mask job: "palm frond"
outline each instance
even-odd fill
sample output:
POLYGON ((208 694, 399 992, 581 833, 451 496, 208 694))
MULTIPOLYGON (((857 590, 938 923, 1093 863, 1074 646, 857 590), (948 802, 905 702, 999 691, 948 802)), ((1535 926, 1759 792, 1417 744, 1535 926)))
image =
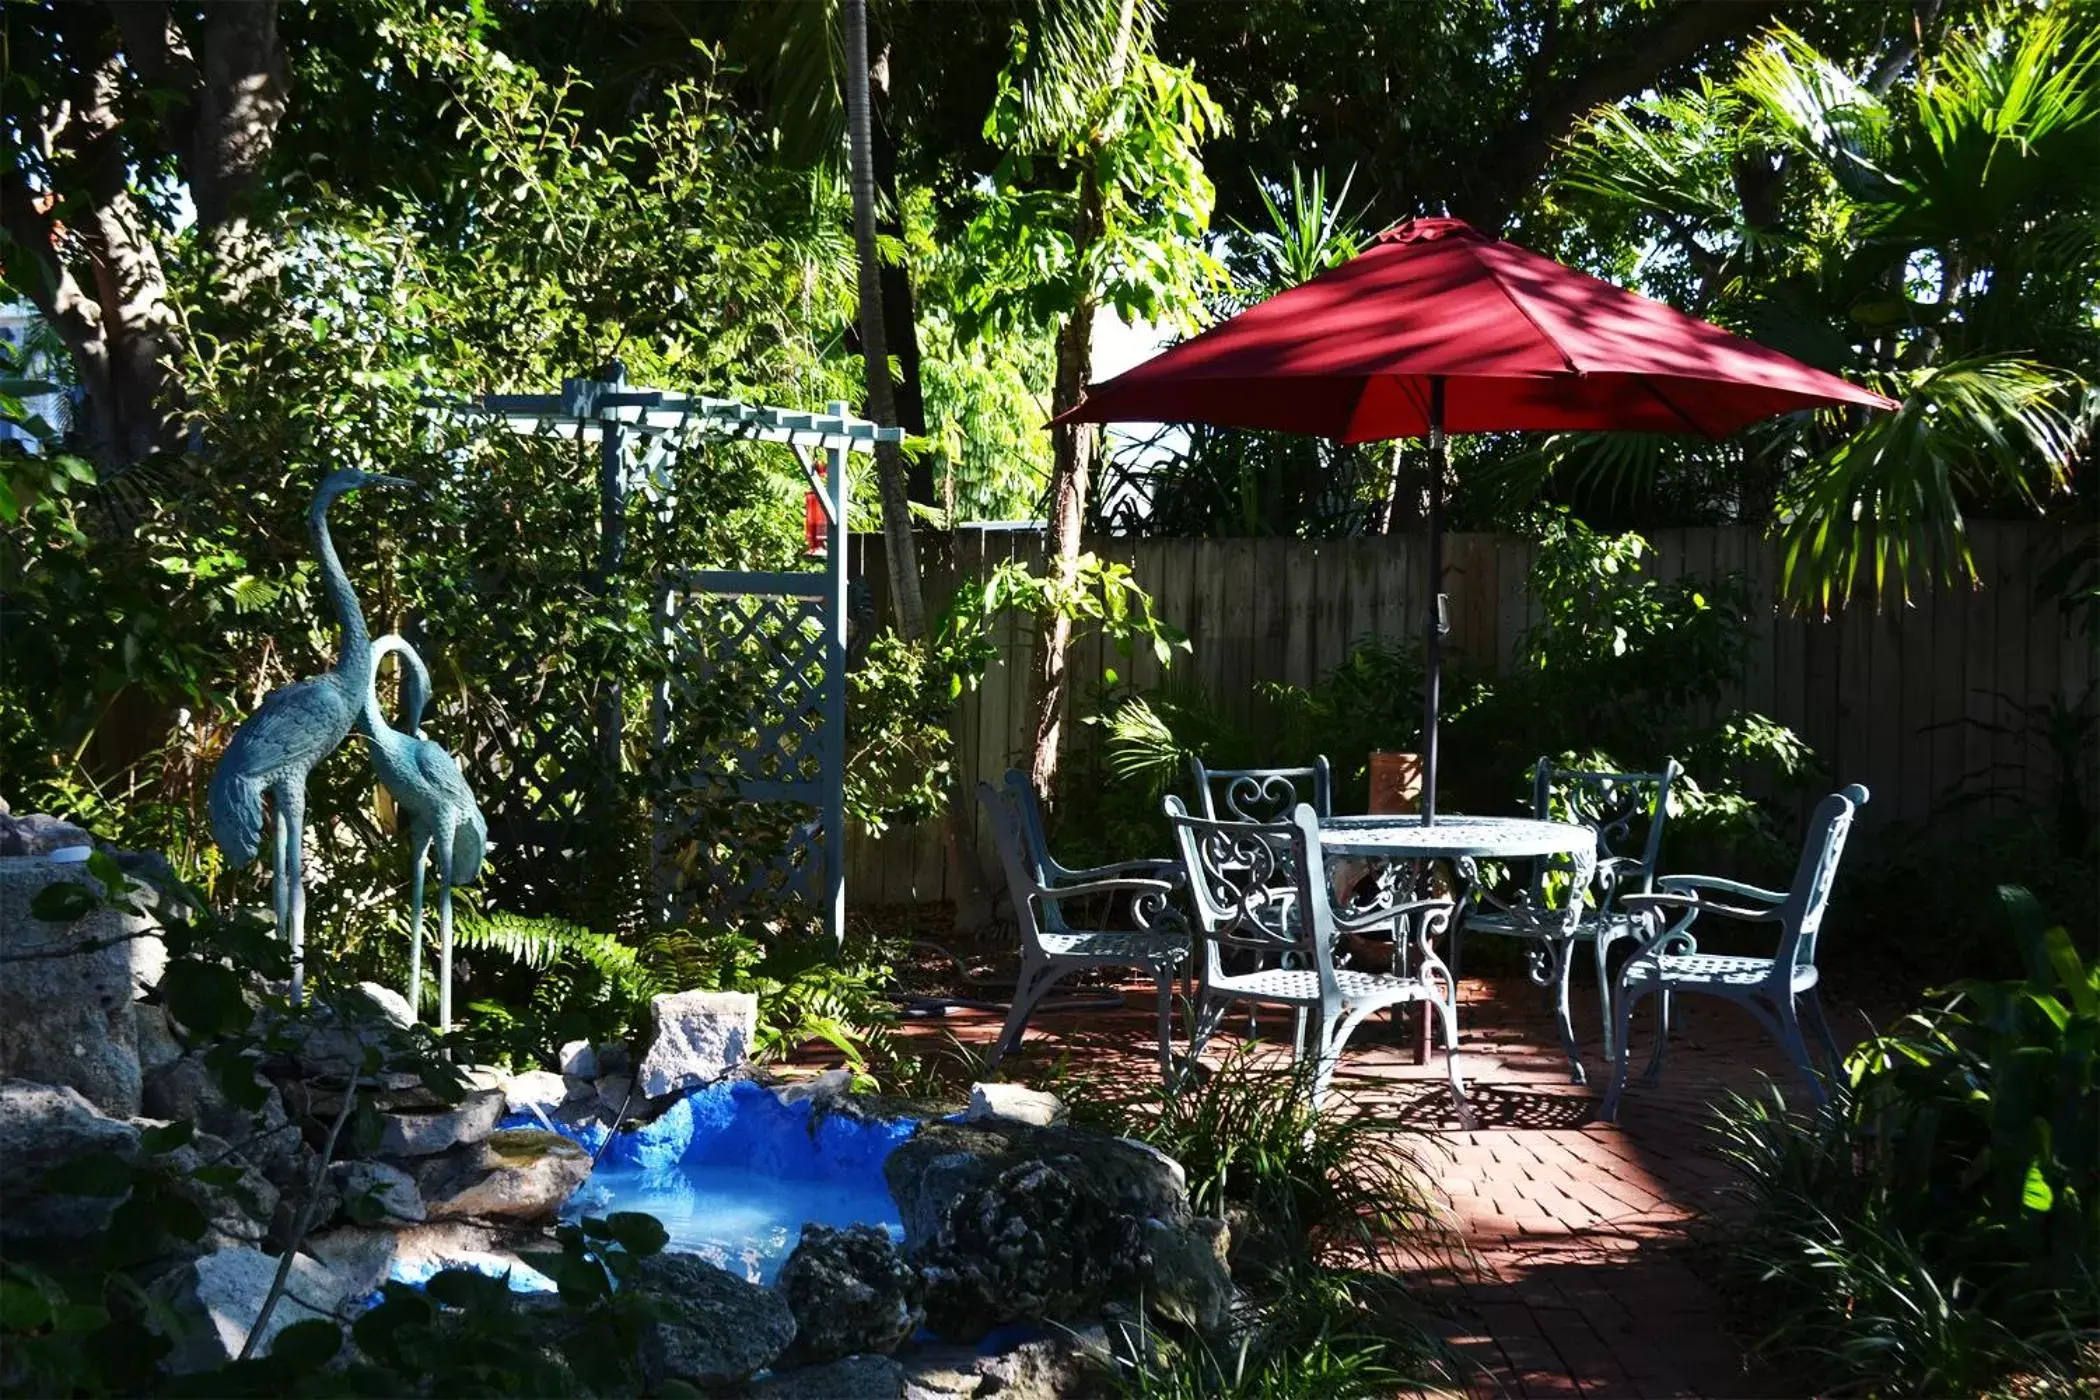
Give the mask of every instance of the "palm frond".
POLYGON ((1745 98, 1754 124, 1753 139, 1770 139, 1818 160, 1857 198, 1889 198, 1898 188, 1883 168, 1889 156, 1892 116, 1882 99, 1795 32, 1781 25, 1742 58, 1731 87, 1745 98))
POLYGON ((1987 354, 1912 373, 1883 377, 1882 389, 1903 399, 1899 410, 1874 418, 1810 466, 1781 501, 1784 585, 1790 595, 1823 609, 1849 601, 1863 581, 1878 595, 1908 597, 1913 577, 1967 582, 1975 577, 1964 529, 1963 500, 1991 492, 2029 503, 2068 486, 2070 465, 2090 435, 2091 421, 2076 405, 2077 381, 2064 372, 2014 356, 1987 354))
POLYGON ((1148 50, 1161 0, 1038 0, 1025 8, 1023 21, 1028 37, 1025 55, 1013 70, 1019 99, 1019 138, 1024 146, 1053 147, 1071 143, 1093 123, 1098 100, 1139 53, 1148 50))

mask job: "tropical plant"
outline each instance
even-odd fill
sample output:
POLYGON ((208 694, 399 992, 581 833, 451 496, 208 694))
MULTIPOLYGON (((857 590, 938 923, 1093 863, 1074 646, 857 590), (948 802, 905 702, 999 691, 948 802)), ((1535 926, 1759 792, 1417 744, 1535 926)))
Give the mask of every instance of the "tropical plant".
MULTIPOLYGON (((1052 415, 1075 406, 1090 375, 1096 309, 1106 306, 1128 322, 1186 318, 1219 269, 1204 246, 1212 195, 1200 158, 1200 143, 1217 122, 1217 110, 1190 70, 1161 62, 1151 49, 1152 0, 1058 0, 1033 28, 1018 24, 983 135, 1001 155, 988 197, 970 224, 966 241, 979 271, 967 309, 983 324, 1057 325, 1052 415)), ((1055 426, 1049 495, 1052 569, 1060 590, 1077 587, 1085 510, 1093 488, 1094 430, 1068 424, 1055 426)), ((1029 769, 1040 792, 1055 793, 1071 621, 1054 612, 1042 618, 1029 769)))
MULTIPOLYGON (((1641 274, 1665 298, 1829 368, 1845 370, 1903 402, 1894 414, 1795 416, 1725 444, 1688 450, 1695 471, 1720 466, 1738 479, 1737 517, 1775 511, 1792 592, 1826 609, 1862 590, 1903 597, 1920 578, 1972 579, 1962 520, 1975 509, 2032 511, 2062 497, 2096 418, 2079 381, 2100 365, 2093 272, 2100 267, 2100 42, 2069 8, 2006 7, 1960 23, 1904 83, 1859 76, 1789 29, 1776 29, 1746 52, 1731 75, 1598 113, 1564 152, 1555 192, 1573 212, 1632 218, 1656 251, 1641 274)), ((1505 464, 1526 481, 1601 479, 1617 486, 1636 472, 1678 470, 1679 450, 1651 441, 1614 443, 1599 435, 1561 435, 1505 464)))
POLYGON ((1734 1248, 1754 1276, 1772 1327, 1765 1344, 1776 1354, 1814 1356, 1823 1372, 1816 1383, 1880 1393, 1976 1393, 1998 1385, 2040 1393, 2076 1393, 2074 1379, 2100 1345, 2095 1265, 2100 1246, 2100 967, 2085 966, 2065 928, 2048 925, 2032 895, 2008 886, 2000 891, 2005 918, 2028 966, 2023 981, 1959 983, 1942 1007, 1912 1016, 1892 1034, 1872 1038, 1848 1057, 1845 1081, 1811 1119, 1789 1114, 1778 1100, 1734 1100, 1721 1117, 1721 1151, 1742 1170, 1751 1216, 1734 1248))

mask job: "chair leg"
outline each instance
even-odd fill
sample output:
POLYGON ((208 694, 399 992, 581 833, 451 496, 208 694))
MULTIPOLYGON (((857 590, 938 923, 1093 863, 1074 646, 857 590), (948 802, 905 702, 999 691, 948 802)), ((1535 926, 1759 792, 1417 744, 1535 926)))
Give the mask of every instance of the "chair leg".
POLYGON ((1601 1011, 1604 1056, 1609 1062, 1615 1053, 1612 983, 1609 973, 1609 948, 1613 937, 1601 926, 1594 942, 1595 966, 1601 1011))
POLYGON ((1429 1014, 1431 1005, 1442 1022, 1444 1033, 1447 1075, 1459 1119, 1463 1128, 1470 1131, 1476 1126, 1476 1119, 1466 1098, 1457 1056, 1457 1021, 1454 990, 1451 998, 1436 998, 1424 1004, 1424 1015, 1429 1014))
POLYGON ((1308 1008, 1300 1007, 1296 1012, 1294 1018, 1293 1057, 1294 1061, 1302 1057, 1306 1050, 1309 1013, 1308 1008))
POLYGON ((1006 1055, 1019 1049, 1028 1017, 1034 1006, 1060 974, 1047 965, 1038 964, 1032 965, 1024 964, 1016 988, 1015 996, 1006 1021, 986 1063, 987 1070, 994 1069, 1006 1055))
POLYGON ((1163 1085, 1171 1087, 1173 1078, 1171 1026, 1172 1022, 1172 1005, 1176 975, 1173 967, 1161 967, 1156 973, 1158 988, 1158 1021, 1157 1032, 1163 1085))
POLYGON ((1811 987, 1801 998, 1810 1027, 1822 1050, 1830 1073, 1834 1077, 1843 1074, 1844 1057, 1820 1004, 1819 988, 1811 987))
POLYGON ((1586 1074, 1573 1031, 1569 1002, 1569 987, 1575 943, 1574 939, 1559 939, 1555 948, 1556 964, 1552 991, 1554 1011, 1557 1029, 1570 1065, 1572 1083, 1586 1084, 1586 1074))
POLYGON ((1186 1067, 1189 1074, 1193 1076, 1200 1062, 1201 1053, 1222 1022, 1229 1007, 1229 1000, 1212 1000, 1206 987, 1199 990, 1198 998, 1192 1010, 1190 1028, 1190 1051, 1186 1067))
POLYGON ((1819 1106, 1827 1100, 1827 1089, 1809 1053, 1798 1018, 1793 998, 1789 996, 1786 1001, 1773 1003, 1782 1048, 1806 1083, 1812 1100, 1819 1106))
MULTIPOLYGON (((1658 1010, 1656 1032, 1649 1062, 1642 1076, 1642 1083, 1653 1086, 1660 1080, 1671 1030, 1674 994, 1664 987, 1658 994, 1658 1010)), ((1625 1035, 1626 1017, 1622 1014, 1619 1023, 1621 1037, 1625 1035)))
MULTIPOLYGON (((1600 1122, 1616 1122, 1630 1067, 1630 1025, 1634 1010, 1646 995, 1645 991, 1629 993, 1622 985, 1617 996, 1615 1046, 1612 1078, 1598 1115, 1600 1122)), ((1658 1039, 1662 1038, 1660 1019, 1658 1025, 1658 1039)))

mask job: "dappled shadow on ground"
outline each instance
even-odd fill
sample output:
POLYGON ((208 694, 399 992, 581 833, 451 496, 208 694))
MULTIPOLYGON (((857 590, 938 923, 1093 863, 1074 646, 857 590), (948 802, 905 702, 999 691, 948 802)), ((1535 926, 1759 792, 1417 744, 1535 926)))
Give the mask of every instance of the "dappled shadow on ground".
MULTIPOLYGON (((1400 1272, 1471 1367, 1474 1392, 1518 1396, 1745 1396, 1781 1393, 1750 1367, 1692 1248, 1694 1229, 1729 1208, 1731 1172, 1714 1154, 1709 1126, 1716 1106, 1732 1093, 1765 1093, 1769 1077, 1799 1097, 1775 1047, 1746 1015, 1729 1006, 1694 1001, 1682 1006, 1661 1083, 1629 1086, 1620 1126, 1593 1121, 1610 1068, 1600 1054, 1593 988, 1579 988, 1577 1027, 1591 1084, 1575 1085, 1537 989, 1518 977, 1497 981, 1468 979, 1462 990, 1460 1064, 1475 1122, 1463 1128, 1450 1097, 1440 1048, 1423 1066, 1413 1063, 1409 1019, 1377 1018, 1353 1039, 1337 1078, 1337 1111, 1367 1112, 1425 1149, 1415 1154, 1448 1205, 1469 1252, 1462 1262, 1425 1256, 1400 1272)), ((1158 1087, 1150 989, 1131 986, 1122 1009, 1045 1015, 1033 1022, 1023 1051, 1006 1065, 1010 1077, 1057 1081, 1069 1095, 1089 1083, 1128 1099, 1158 1087)), ((984 1046, 997 1034, 999 1014, 972 1010, 907 1027, 903 1038, 930 1037, 984 1046)), ((1287 1017, 1269 1014, 1259 1022, 1256 1054, 1287 1063, 1292 1028, 1287 1017)), ((1205 1055, 1213 1064, 1245 1044, 1248 1021, 1235 1015, 1205 1055)), ((1653 1022, 1645 1016, 1635 1024, 1636 1070, 1645 1063, 1653 1022)))

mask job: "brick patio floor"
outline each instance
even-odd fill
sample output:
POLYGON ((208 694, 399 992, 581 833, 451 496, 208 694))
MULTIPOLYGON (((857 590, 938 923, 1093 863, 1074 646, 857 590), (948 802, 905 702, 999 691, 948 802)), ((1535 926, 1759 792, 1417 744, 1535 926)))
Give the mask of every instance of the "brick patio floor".
MULTIPOLYGON (((1537 989, 1518 977, 1490 982, 1469 977, 1461 988, 1461 1065, 1477 1125, 1463 1130, 1452 1111, 1440 1051, 1424 1066, 1415 1066, 1397 1028, 1382 1021, 1357 1032, 1337 1077, 1367 1110, 1429 1139, 1428 1159, 1471 1257, 1421 1266, 1409 1276, 1415 1290, 1447 1324, 1447 1338, 1471 1369, 1466 1384, 1473 1395, 1527 1397, 1760 1397, 1784 1394, 1781 1384, 1758 1374, 1723 1322, 1719 1299, 1688 1263, 1693 1225, 1724 1206, 1729 1169, 1711 1153, 1706 1124, 1724 1091, 1756 1092, 1770 1075, 1792 1089, 1777 1049, 1743 1011, 1721 1003, 1682 999, 1662 1083, 1649 1089, 1637 1083, 1652 1023, 1646 1011, 1634 1026, 1635 1073, 1617 1126, 1592 1122, 1606 1077, 1591 991, 1578 985, 1577 1021, 1592 1085, 1573 1085, 1537 989)), ((1033 1021, 1018 1069, 1066 1054, 1130 1060, 1133 1073, 1144 1072, 1151 1028, 1148 989, 1130 989, 1125 1011, 1041 1015, 1033 1021)), ((993 1012, 958 1012, 919 1027, 948 1030, 965 1043, 986 1044, 999 1026, 993 1012)))

